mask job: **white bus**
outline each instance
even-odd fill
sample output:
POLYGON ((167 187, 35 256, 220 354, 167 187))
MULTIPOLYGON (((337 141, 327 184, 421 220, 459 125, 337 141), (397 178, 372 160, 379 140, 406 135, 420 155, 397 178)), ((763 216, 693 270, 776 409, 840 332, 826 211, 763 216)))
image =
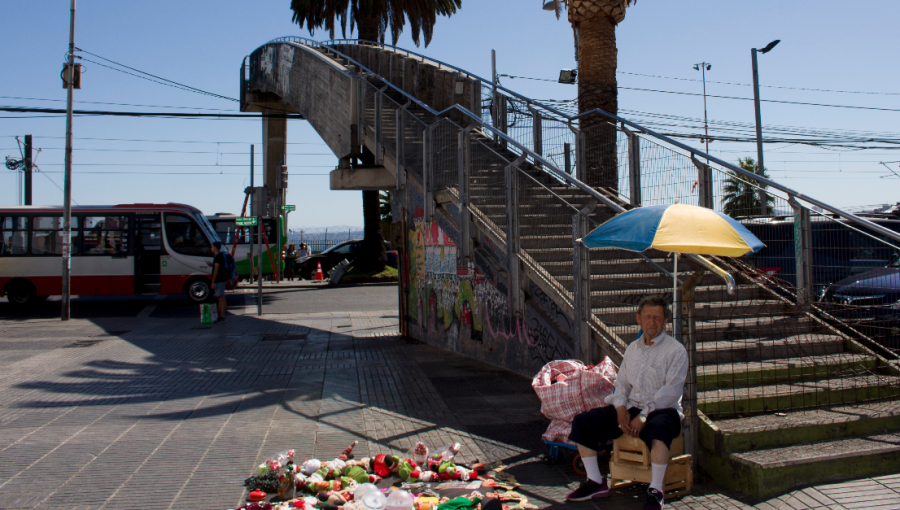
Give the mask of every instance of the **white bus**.
MULTIPOLYGON (((76 206, 72 208, 72 248, 70 290, 72 295, 148 295, 185 294, 196 302, 205 302, 211 295, 211 243, 219 238, 201 211, 191 206, 171 204, 132 204, 108 206, 76 206)), ((0 296, 5 295, 11 304, 24 305, 62 294, 62 207, 38 206, 0 207, 0 296)))

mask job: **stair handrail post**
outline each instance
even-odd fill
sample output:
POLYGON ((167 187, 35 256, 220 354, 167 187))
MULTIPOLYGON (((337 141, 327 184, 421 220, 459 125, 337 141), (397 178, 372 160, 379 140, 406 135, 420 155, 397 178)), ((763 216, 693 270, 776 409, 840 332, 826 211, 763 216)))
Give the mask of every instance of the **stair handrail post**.
POLYGON ((470 200, 469 188, 471 171, 470 142, 470 136, 468 130, 461 130, 458 133, 457 157, 458 167, 458 185, 459 207, 460 214, 459 219, 460 228, 461 256, 468 268, 468 263, 472 261, 471 247, 472 247, 471 239, 470 200))
POLYGON ((809 209, 801 205, 794 196, 790 196, 788 202, 793 211, 793 236, 797 295, 798 305, 807 306, 812 300, 813 293, 812 284, 811 243, 811 222, 809 209))
POLYGON ((383 165, 382 129, 382 105, 384 89, 380 89, 375 95, 374 138, 375 153, 374 162, 375 165, 383 165))
POLYGON ((520 250, 519 223, 519 200, 518 185, 519 181, 518 166, 526 157, 521 156, 506 166, 505 170, 507 213, 506 240, 509 277, 509 298, 512 317, 521 317, 523 310, 519 254, 520 250))
POLYGON ((680 327, 679 335, 688 356, 688 371, 684 387, 683 399, 685 419, 683 428, 685 451, 692 456, 691 467, 696 478, 697 474, 699 446, 699 419, 697 382, 695 308, 695 288, 701 281, 705 272, 701 267, 691 275, 676 291, 675 307, 679 317, 675 327, 680 327))
POLYGON ((579 130, 576 135, 576 171, 577 175, 573 176, 579 181, 584 182, 585 172, 585 160, 584 156, 585 146, 585 133, 579 130))
POLYGON ((622 123, 622 130, 626 135, 628 146, 629 187, 629 193, 630 205, 633 207, 640 207, 642 202, 641 183, 640 141, 636 133, 628 129, 622 123))
POLYGON ((698 171, 698 178, 697 182, 698 190, 698 203, 700 207, 710 208, 714 208, 713 193, 713 180, 711 167, 706 163, 699 161, 692 153, 690 160, 694 164, 698 171))
MULTIPOLYGON (((498 94, 499 103, 498 108, 498 120, 499 124, 496 126, 504 135, 508 135, 508 129, 507 122, 508 118, 507 103, 507 97, 502 94, 498 94)), ((499 142, 504 149, 508 148, 508 143, 505 138, 501 138, 499 142)))
POLYGON ((427 224, 433 221, 433 213, 434 197, 431 188, 431 178, 430 173, 432 165, 430 159, 431 151, 429 145, 430 138, 429 133, 438 123, 435 123, 423 130, 423 179, 424 201, 424 220, 427 224))
MULTIPOLYGON (((533 108, 531 104, 528 104, 528 108, 532 113, 532 131, 533 151, 538 155, 543 157, 542 136, 543 135, 542 128, 542 116, 539 110, 533 108)), ((536 167, 540 168, 540 163, 536 162, 536 167)))
POLYGON ((594 364, 594 351, 589 322, 592 314, 590 292, 590 251, 581 240, 590 232, 588 217, 594 206, 588 206, 572 216, 573 225, 573 304, 576 327, 575 332, 577 336, 575 340, 576 358, 588 365, 594 364))
POLYGON ((398 191, 405 190, 407 177, 404 162, 404 152, 405 148, 404 139, 404 127, 405 119, 403 114, 406 110, 402 107, 395 110, 395 115, 396 137, 395 141, 396 145, 395 151, 396 181, 396 187, 398 191))
POLYGON ((357 81, 358 88, 357 95, 358 103, 357 107, 358 117, 358 140, 360 153, 362 153, 362 149, 365 144, 365 117, 366 103, 365 99, 366 89, 366 79, 359 73, 357 81))

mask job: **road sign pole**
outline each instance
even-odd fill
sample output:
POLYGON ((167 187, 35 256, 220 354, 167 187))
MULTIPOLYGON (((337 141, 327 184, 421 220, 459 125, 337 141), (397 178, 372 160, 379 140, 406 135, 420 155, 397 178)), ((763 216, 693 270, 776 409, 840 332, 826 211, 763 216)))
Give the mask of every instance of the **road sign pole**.
POLYGON ((256 240, 257 244, 258 261, 257 265, 258 269, 257 292, 257 300, 258 316, 262 316, 262 302, 263 298, 262 293, 263 288, 262 285, 262 277, 261 264, 262 260, 261 239, 262 218, 257 216, 257 224, 260 225, 256 228, 257 234, 256 240))

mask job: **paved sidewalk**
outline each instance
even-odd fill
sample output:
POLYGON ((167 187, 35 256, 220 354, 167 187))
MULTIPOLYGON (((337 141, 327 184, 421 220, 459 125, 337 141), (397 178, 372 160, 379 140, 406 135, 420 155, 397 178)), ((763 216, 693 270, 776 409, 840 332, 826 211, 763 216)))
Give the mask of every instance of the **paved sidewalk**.
MULTIPOLYGON (((358 439, 357 457, 390 452, 401 454, 419 440, 435 448, 456 440, 463 444, 463 460, 506 461, 530 500, 542 507, 637 509, 643 505, 641 490, 624 491, 601 503, 563 503, 564 494, 579 481, 567 462, 547 467, 537 456, 545 451, 539 437, 546 425, 528 379, 433 347, 397 338, 397 311, 231 316, 225 325, 199 326, 197 319, 117 318, 61 322, 53 320, 0 321, 0 508, 154 509, 235 508, 245 495, 241 483, 264 458, 284 448, 296 448, 298 458, 332 458, 351 442, 358 439)), ((667 506, 677 508, 900 508, 900 475, 809 488, 765 502, 752 501, 708 483, 695 486, 695 494, 667 506)))

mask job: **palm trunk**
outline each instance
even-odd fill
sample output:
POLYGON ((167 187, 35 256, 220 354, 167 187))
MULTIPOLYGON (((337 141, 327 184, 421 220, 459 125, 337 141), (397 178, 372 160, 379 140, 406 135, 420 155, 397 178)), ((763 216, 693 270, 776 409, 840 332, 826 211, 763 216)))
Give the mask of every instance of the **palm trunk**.
MULTIPOLYGON (((616 22, 610 17, 601 15, 579 22, 579 65, 578 90, 579 112, 582 113, 597 109, 613 114, 617 114, 617 84, 616 80, 617 54, 615 31, 616 22)), ((585 174, 580 177, 591 187, 605 187, 616 192, 618 185, 618 177, 616 139, 617 135, 615 125, 606 117, 596 114, 583 118, 580 122, 580 127, 585 136, 584 158, 585 162, 585 174)))
POLYGON ((362 191, 363 199, 364 233, 364 237, 361 247, 361 252, 355 264, 357 269, 364 272, 376 272, 384 270, 387 262, 387 257, 385 248, 381 222, 379 192, 375 190, 362 191))

